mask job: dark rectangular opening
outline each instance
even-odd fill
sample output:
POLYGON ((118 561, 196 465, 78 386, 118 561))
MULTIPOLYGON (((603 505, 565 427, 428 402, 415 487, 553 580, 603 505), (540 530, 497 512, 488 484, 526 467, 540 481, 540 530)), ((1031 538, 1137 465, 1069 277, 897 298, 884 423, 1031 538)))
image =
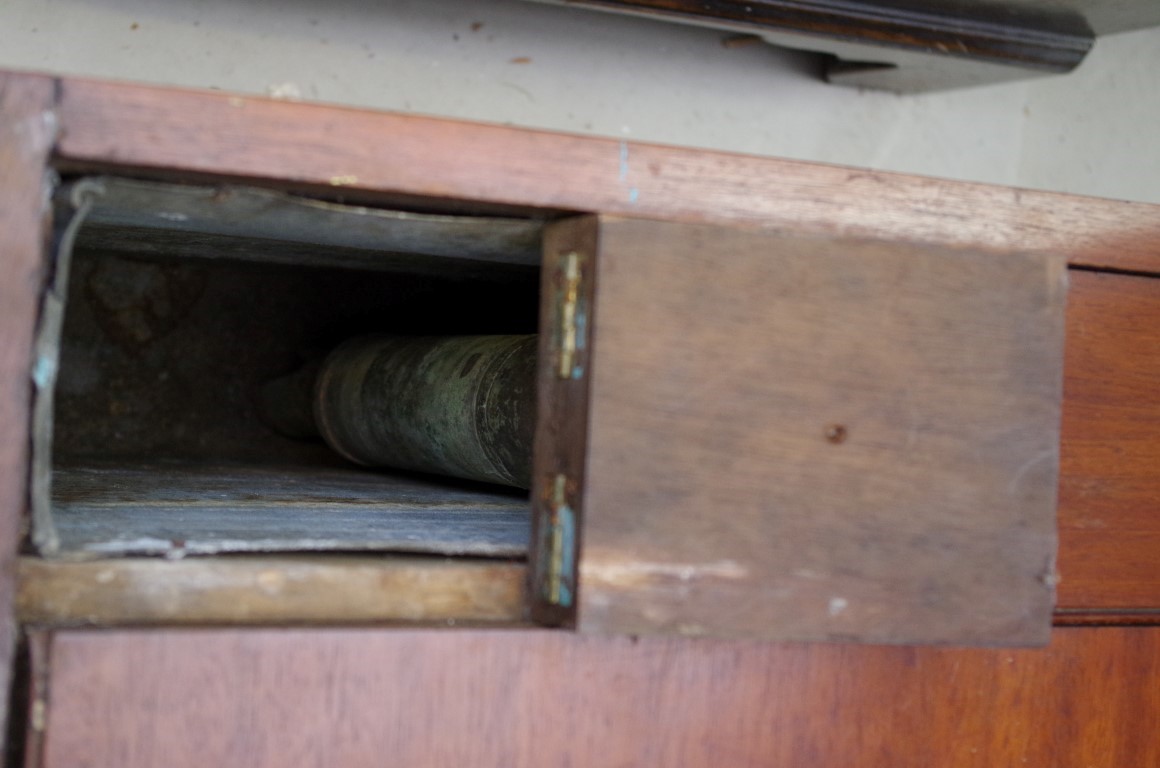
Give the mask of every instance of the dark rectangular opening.
POLYGON ((392 212, 307 200, 258 189, 185 187, 114 179, 86 180, 92 202, 74 237, 68 276, 57 340, 41 338, 40 352, 59 355, 51 406, 40 434, 51 434, 50 484, 32 535, 43 555, 73 557, 300 552, 388 552, 523 557, 527 550, 530 512, 526 490, 435 475, 358 466, 316 439, 289 438, 272 427, 259 406, 264 385, 316 360, 349 338, 371 333, 432 336, 536 333, 540 223, 523 220, 392 212))

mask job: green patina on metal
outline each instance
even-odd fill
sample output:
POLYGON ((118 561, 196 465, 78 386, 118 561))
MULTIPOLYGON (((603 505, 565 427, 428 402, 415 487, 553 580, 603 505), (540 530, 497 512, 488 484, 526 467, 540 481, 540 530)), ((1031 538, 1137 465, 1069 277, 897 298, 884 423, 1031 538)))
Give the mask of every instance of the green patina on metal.
POLYGON ((510 336, 408 337, 374 336, 356 338, 340 346, 323 363, 316 383, 314 413, 317 428, 329 445, 352 461, 369 466, 385 466, 435 473, 526 488, 530 486, 532 442, 535 422, 536 335, 510 336))

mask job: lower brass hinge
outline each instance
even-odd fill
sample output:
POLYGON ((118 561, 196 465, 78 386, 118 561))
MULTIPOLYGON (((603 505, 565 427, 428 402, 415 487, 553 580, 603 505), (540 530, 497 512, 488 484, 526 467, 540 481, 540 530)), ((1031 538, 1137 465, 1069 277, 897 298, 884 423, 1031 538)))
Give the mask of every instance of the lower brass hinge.
POLYGON ((553 480, 551 501, 541 528, 545 546, 540 550, 547 553, 547 566, 541 586, 543 598, 550 604, 566 608, 571 607, 574 599, 575 563, 575 514, 568 501, 568 482, 565 475, 557 474, 553 480))

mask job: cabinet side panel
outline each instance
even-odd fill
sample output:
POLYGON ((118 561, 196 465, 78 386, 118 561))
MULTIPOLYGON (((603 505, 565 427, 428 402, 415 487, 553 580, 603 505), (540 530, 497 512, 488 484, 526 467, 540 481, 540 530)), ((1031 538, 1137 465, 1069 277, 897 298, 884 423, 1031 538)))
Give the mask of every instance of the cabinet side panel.
POLYGON ((717 227, 612 219, 602 225, 595 316, 588 469, 578 625, 582 630, 903 643, 1021 644, 1046 642, 1053 600, 1065 275, 1062 258, 989 254, 896 243, 794 237, 717 227))
POLYGON ((1002 766, 1144 766, 1160 764, 1160 744, 1154 724, 1160 719, 1160 628, 1070 628, 1056 630, 1047 649, 1014 651, 778 644, 755 642, 581 636, 555 631, 352 631, 330 630, 63 632, 54 638, 45 767, 128 768, 238 766, 257 768, 422 766, 426 768, 540 768, 544 766, 716 768, 720 766, 800 766, 804 768, 927 766, 954 768, 1002 766))
MULTIPOLYGON (((0 72, 0 691, 7 691, 15 633, 12 605, 17 552, 22 521, 27 507, 31 353, 40 293, 48 221, 45 183, 47 158, 54 139, 54 83, 48 78, 13 75, 0 72)), ((8 695, 0 696, 0 727, 7 715, 8 695)))

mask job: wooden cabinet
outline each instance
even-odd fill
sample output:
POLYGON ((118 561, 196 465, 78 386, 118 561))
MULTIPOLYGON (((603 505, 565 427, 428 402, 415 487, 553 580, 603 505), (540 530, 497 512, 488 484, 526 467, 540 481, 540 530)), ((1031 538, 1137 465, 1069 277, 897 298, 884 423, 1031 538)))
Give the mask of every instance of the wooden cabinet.
POLYGON ((1160 715, 1153 686, 1160 638, 1150 626, 1056 627, 1047 650, 978 651, 634 637, 643 633, 998 644, 1045 642, 1055 589, 1054 623, 1149 624, 1160 609, 1160 519, 1154 511, 1160 357, 1151 342, 1160 312, 1160 208, 749 157, 222 95, 8 74, 0 90, 3 245, 2 553, 9 563, 0 608, 29 631, 30 667, 13 699, 25 721, 27 764, 415 764, 803 764, 931 762, 959 765, 1065 760, 1119 745, 1121 762, 1147 762, 1159 745, 1130 721, 1102 719, 1104 710, 1160 715), (211 188, 237 185, 420 215, 518 220, 542 227, 540 414, 533 473, 530 561, 303 554, 64 561, 19 554, 27 520, 30 406, 43 358, 31 349, 50 264, 46 169, 70 180, 94 174, 211 188), (526 627, 527 611, 538 620, 622 634, 610 638, 526 627), (1057 460, 1060 556, 1054 562, 1057 460), (1048 718, 1052 741, 1032 718, 1048 718))

